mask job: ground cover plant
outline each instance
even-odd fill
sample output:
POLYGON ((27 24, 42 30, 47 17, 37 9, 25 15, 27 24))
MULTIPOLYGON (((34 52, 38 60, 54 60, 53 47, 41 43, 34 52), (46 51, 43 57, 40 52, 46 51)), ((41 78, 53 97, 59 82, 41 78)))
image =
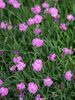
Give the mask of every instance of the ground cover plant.
POLYGON ((24 0, 0 0, 0 100, 75 100, 75 0, 24 0))

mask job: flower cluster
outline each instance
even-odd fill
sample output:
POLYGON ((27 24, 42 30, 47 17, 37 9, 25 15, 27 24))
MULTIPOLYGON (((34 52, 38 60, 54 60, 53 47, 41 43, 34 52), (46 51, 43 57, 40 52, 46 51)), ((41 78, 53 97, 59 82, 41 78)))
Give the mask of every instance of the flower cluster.
POLYGON ((15 57, 13 58, 13 62, 16 64, 14 65, 11 67, 10 66, 10 71, 14 71, 19 70, 17 71, 25 70, 23 69, 27 66, 26 65, 23 61, 22 57, 20 56, 15 57))
MULTIPOLYGON (((22 22, 17 25, 19 31, 22 32, 26 32, 27 29, 33 25, 34 25, 33 33, 35 34, 35 38, 33 38, 31 42, 32 48, 38 48, 38 49, 42 48, 42 47, 45 43, 44 39, 41 39, 39 35, 40 33, 41 35, 42 31, 40 27, 42 22, 44 18, 41 13, 42 13, 42 9, 43 8, 44 9, 43 13, 44 15, 48 14, 48 16, 50 16, 54 22, 54 23, 59 21, 60 16, 59 14, 59 10, 57 6, 54 6, 50 7, 50 6, 46 1, 42 3, 42 7, 38 5, 35 5, 35 6, 31 8, 31 12, 33 13, 33 17, 27 18, 29 19, 25 22, 22 22)), ((13 59, 13 63, 14 63, 10 69, 11 72, 22 71, 23 71, 26 66, 26 62, 25 64, 21 56, 18 55, 18 51, 14 51, 15 57, 13 59)), ((44 60, 40 58, 40 60, 37 56, 37 59, 34 60, 31 65, 32 69, 35 73, 41 73, 42 70, 44 66, 43 61, 44 60)), ((37 84, 33 81, 32 81, 28 83, 28 87, 27 88, 29 93, 33 94, 33 95, 37 93, 39 89, 39 85, 37 84)), ((51 76, 45 75, 47 76, 43 79, 43 86, 49 88, 54 84, 54 80, 51 76)), ((26 87, 27 86, 23 83, 25 82, 21 82, 17 84, 16 87, 20 94, 19 95, 20 100, 24 99, 23 98, 23 94, 26 87)), ((2 21, 1 23, 0 21, 0 29, 4 30, 9 29, 7 30, 11 30, 13 27, 11 23, 7 23, 6 21, 2 21)), ((3 82, 0 78, 0 96, 3 97, 7 95, 8 93, 8 88, 2 86, 3 84, 3 82)), ((8 0, 8 4, 16 9, 19 9, 21 7, 21 3, 17 0, 8 0)), ((58 55, 57 57, 56 53, 50 52, 48 56, 46 54, 46 56, 49 62, 50 61, 54 63, 57 59, 58 55)), ((66 56, 67 55, 71 55, 73 54, 73 50, 69 48, 66 47, 62 49, 62 55, 66 56)), ((68 24, 64 22, 58 23, 57 24, 58 26, 61 31, 66 31, 68 28, 68 24)), ((72 80, 73 74, 73 73, 69 70, 65 72, 64 77, 67 81, 71 81, 72 80)), ((75 19, 73 15, 72 14, 68 14, 66 17, 66 19, 68 22, 69 23, 73 22, 75 19)), ((5 4, 4 0, 0 0, 0 9, 4 9, 6 8, 6 4, 5 4)), ((35 100, 43 100, 43 99, 40 94, 37 94, 35 98, 35 100)), ((54 0, 56 4, 58 1, 58 0, 54 0)), ((2 53, 4 52, 0 51, 0 55, 2 55, 2 53)))

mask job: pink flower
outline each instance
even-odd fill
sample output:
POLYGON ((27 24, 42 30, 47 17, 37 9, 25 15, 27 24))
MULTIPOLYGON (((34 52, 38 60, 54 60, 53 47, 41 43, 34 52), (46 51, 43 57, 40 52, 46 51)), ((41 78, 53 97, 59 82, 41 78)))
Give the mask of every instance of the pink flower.
POLYGON ((16 65, 12 65, 14 66, 10 67, 10 71, 16 71, 17 68, 16 65))
POLYGON ((13 62, 16 64, 14 65, 10 68, 10 71, 14 71, 18 70, 19 71, 23 70, 26 66, 26 65, 23 61, 22 57, 20 56, 15 57, 13 58, 13 62))
POLYGON ((24 96, 24 94, 22 93, 20 93, 19 98, 19 100, 23 100, 24 96))
POLYGON ((51 78, 47 76, 44 80, 44 86, 50 87, 51 85, 52 87, 53 82, 51 78))
POLYGON ((44 41, 38 38, 34 38, 32 41, 32 45, 35 46, 39 48, 43 46, 44 42, 44 41))
POLYGON ((34 18, 29 18, 27 22, 28 25, 34 25, 35 23, 34 18))
POLYGON ((38 59, 33 62, 35 63, 32 63, 32 67, 34 71, 38 72, 41 71, 42 67, 43 67, 42 60, 40 59, 38 59))
POLYGON ((35 98, 35 100, 43 100, 43 97, 42 99, 40 94, 37 94, 35 98))
POLYGON ((20 23, 19 26, 19 30, 23 32, 25 32, 28 27, 29 26, 24 23, 20 23))
POLYGON ((55 22, 59 22, 58 21, 60 17, 60 15, 57 15, 54 19, 55 22))
POLYGON ((45 3, 42 3, 42 7, 45 8, 49 8, 49 4, 47 2, 43 2, 45 3))
POLYGON ((15 64, 23 61, 22 57, 20 56, 16 56, 18 57, 15 57, 14 56, 13 61, 15 64))
POLYGON ((35 5, 37 6, 31 8, 31 11, 36 14, 39 14, 41 11, 41 9, 39 5, 35 5))
POLYGON ((8 88, 4 87, 1 87, 0 90, 0 96, 2 97, 7 95, 8 93, 8 88))
POLYGON ((49 13, 50 13, 52 17, 56 18, 57 15, 58 17, 58 9, 54 7, 53 7, 49 9, 49 13))
POLYGON ((63 48, 62 50, 64 55, 73 54, 73 51, 72 50, 67 48, 63 48))
POLYGON ((17 88, 19 91, 23 91, 25 88, 25 84, 22 82, 21 82, 17 84, 17 88))
POLYGON ((19 71, 23 70, 26 66, 27 65, 23 62, 18 62, 20 63, 16 64, 17 70, 19 71))
POLYGON ((56 54, 49 54, 48 59, 52 61, 55 61, 56 59, 56 54))
POLYGON ((41 29, 40 28, 36 28, 35 27, 34 32, 36 35, 41 33, 41 29))
POLYGON ((71 71, 67 71, 65 74, 65 79, 69 81, 71 81, 72 75, 71 71))
POLYGON ((68 14, 70 15, 67 15, 67 20, 70 21, 74 21, 74 16, 72 14, 68 14))
POLYGON ((4 21, 0 23, 0 28, 6 30, 7 26, 7 23, 4 21))
POLYGON ((35 14, 34 19, 35 24, 38 24, 42 22, 42 16, 40 15, 36 15, 35 14))
POLYGON ((0 78, 0 86, 2 86, 3 82, 0 78))
POLYGON ((19 0, 8 0, 8 3, 14 7, 16 9, 20 8, 20 4, 21 5, 18 1, 19 0))
POLYGON ((67 27, 65 23, 61 23, 60 25, 60 29, 64 31, 68 30, 67 29, 67 27))
POLYGON ((12 5, 15 0, 8 0, 8 4, 12 5))
POLYGON ((20 4, 21 5, 17 0, 14 0, 14 2, 12 4, 15 9, 16 9, 20 8, 20 4))
POLYGON ((0 0, 0 9, 5 9, 6 4, 5 3, 3 0, 0 0))
POLYGON ((33 94, 35 94, 37 92, 38 88, 37 84, 33 83, 35 82, 30 82, 28 85, 28 91, 33 94))

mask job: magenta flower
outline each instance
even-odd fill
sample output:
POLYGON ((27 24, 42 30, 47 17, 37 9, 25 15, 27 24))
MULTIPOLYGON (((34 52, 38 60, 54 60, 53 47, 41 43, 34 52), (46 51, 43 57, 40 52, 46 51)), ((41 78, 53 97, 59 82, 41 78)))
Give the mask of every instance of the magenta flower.
POLYGON ((59 22, 58 21, 60 17, 60 15, 57 15, 54 19, 55 22, 59 22))
POLYGON ((40 28, 36 28, 35 27, 34 32, 36 35, 41 33, 41 29, 40 28))
POLYGON ((53 82, 51 78, 47 76, 44 80, 44 86, 50 87, 51 85, 52 87, 53 82))
POLYGON ((49 8, 49 4, 47 2, 43 2, 45 3, 42 3, 42 7, 45 8, 49 8))
POLYGON ((2 0, 0 0, 0 9, 5 9, 6 5, 4 1, 2 0))
POLYGON ((1 87, 0 90, 0 96, 2 97, 7 95, 8 93, 8 88, 4 87, 1 87))
POLYGON ((19 100, 23 100, 24 94, 22 92, 19 96, 19 100))
POLYGON ((28 27, 29 26, 24 23, 20 23, 19 26, 19 30, 23 32, 25 32, 28 27))
POLYGON ((14 66, 10 67, 10 71, 14 71, 12 72, 16 71, 17 67, 16 65, 12 65, 14 66))
POLYGON ((19 91, 23 91, 25 88, 25 84, 22 82, 21 82, 16 85, 18 86, 16 86, 19 91))
POLYGON ((14 65, 11 67, 10 66, 10 71, 14 71, 18 70, 19 71, 23 70, 26 66, 26 65, 23 61, 22 57, 20 56, 15 57, 13 58, 13 62, 16 64, 14 65))
POLYGON ((15 57, 14 56, 13 61, 15 64, 23 61, 22 57, 20 56, 16 56, 18 57, 15 57))
POLYGON ((27 22, 28 26, 29 24, 30 26, 35 24, 34 18, 29 18, 27 22))
POLYGON ((37 94, 35 98, 35 100, 43 100, 43 97, 42 99, 40 94, 37 94))
POLYGON ((41 11, 41 9, 39 5, 35 5, 37 6, 31 8, 31 11, 36 14, 39 14, 41 11))
POLYGON ((42 16, 40 15, 36 15, 35 14, 34 19, 35 24, 38 24, 42 22, 42 16))
POLYGON ((32 67, 34 71, 38 72, 41 71, 42 67, 43 67, 42 60, 40 59, 38 59, 33 62, 35 63, 32 63, 32 67))
POLYGON ((4 85, 3 84, 3 82, 0 78, 0 86, 4 85))
POLYGON ((70 72, 72 71, 67 71, 65 74, 65 79, 69 81, 71 81, 72 75, 74 75, 70 72))
POLYGON ((72 50, 67 48, 63 48, 62 50, 64 55, 73 54, 73 51, 72 50))
POLYGON ((48 59, 52 61, 55 61, 56 59, 56 54, 52 54, 54 53, 50 54, 49 53, 48 59))
POLYGON ((18 55, 19 53, 19 51, 18 50, 14 50, 13 53, 18 55))
POLYGON ((64 31, 68 30, 67 29, 67 27, 65 23, 61 23, 60 25, 60 29, 64 31))
POLYGON ((16 0, 14 0, 13 4, 12 4, 15 9, 16 9, 20 8, 21 4, 16 0))
POLYGON ((67 15, 67 20, 70 21, 74 21, 75 18, 74 17, 72 14, 68 14, 70 15, 67 15))
POLYGON ((15 0, 8 0, 8 4, 12 5, 15 0))
POLYGON ((16 65, 18 71, 24 70, 24 69, 26 66, 27 65, 23 62, 20 62, 17 64, 16 65))
POLYGON ((58 9, 54 7, 53 7, 49 9, 49 13, 50 13, 52 17, 56 18, 57 15, 58 17, 58 9))
POLYGON ((0 23, 0 28, 6 30, 7 26, 7 23, 4 21, 0 23))
POLYGON ((35 82, 30 82, 28 85, 28 91, 33 94, 34 94, 38 91, 38 87, 37 84, 33 83, 35 82))
POLYGON ((14 7, 16 9, 20 8, 21 4, 17 1, 19 0, 8 0, 8 3, 14 7))
POLYGON ((38 38, 34 38, 32 41, 32 45, 35 46, 39 48, 43 46, 44 42, 44 41, 38 38))

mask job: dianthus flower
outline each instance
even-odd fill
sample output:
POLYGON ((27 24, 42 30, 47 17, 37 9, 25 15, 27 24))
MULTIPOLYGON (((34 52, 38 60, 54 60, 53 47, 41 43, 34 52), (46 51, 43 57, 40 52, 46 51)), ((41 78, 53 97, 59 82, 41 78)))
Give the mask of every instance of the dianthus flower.
POLYGON ((68 30, 67 29, 67 27, 65 23, 61 23, 60 25, 60 29, 64 31, 68 30))
POLYGON ((58 17, 58 9, 54 7, 53 7, 49 9, 49 13, 50 13, 52 17, 56 18, 57 15, 58 17))
POLYGON ((35 94, 37 92, 38 88, 37 84, 33 83, 35 82, 30 82, 28 85, 28 91, 33 94, 35 94))
POLYGON ((23 32, 25 32, 28 27, 29 26, 24 23, 20 23, 19 26, 19 30, 23 32))
POLYGON ((70 15, 67 15, 67 20, 70 21, 74 21, 75 18, 74 17, 72 14, 68 14, 70 15))
POLYGON ((34 32, 36 35, 41 33, 41 29, 40 28, 36 28, 35 27, 34 32))
POLYGON ((0 90, 0 96, 2 97, 7 95, 8 93, 8 88, 4 87, 1 87, 0 90))
POLYGON ((51 85, 52 87, 53 82, 51 78, 47 76, 44 80, 44 86, 50 87, 51 85))
POLYGON ((22 82, 21 82, 16 85, 18 86, 16 86, 19 91, 23 91, 25 88, 25 84, 22 82))
POLYGON ((43 67, 42 60, 40 59, 35 60, 32 64, 32 67, 34 71, 38 72, 41 71, 42 67, 43 67))
POLYGON ((0 23, 0 28, 6 30, 7 26, 7 23, 4 21, 0 23))
POLYGON ((35 46, 39 48, 43 46, 44 42, 44 41, 38 38, 34 38, 32 41, 32 45, 35 46))
POLYGON ((43 2, 45 3, 42 3, 42 7, 45 8, 49 8, 49 4, 47 2, 43 2))
POLYGON ((19 0, 8 0, 8 3, 14 7, 16 9, 20 8, 20 4, 21 5, 18 1, 19 0))
POLYGON ((31 8, 31 11, 36 14, 39 14, 41 11, 41 9, 39 5, 35 5, 37 6, 31 8))
POLYGON ((65 79, 69 81, 71 81, 72 75, 71 71, 67 71, 65 74, 65 79))
POLYGON ((73 51, 72 50, 67 48, 63 48, 62 50, 64 55, 73 54, 73 51))
POLYGON ((52 54, 54 53, 50 54, 49 53, 48 59, 52 61, 55 61, 56 59, 56 54, 52 54))
POLYGON ((35 98, 35 100, 43 100, 43 97, 42 99, 40 94, 37 94, 35 98))
POLYGON ((38 24, 42 22, 42 16, 40 15, 36 15, 35 14, 34 19, 35 24, 38 24))
POLYGON ((5 3, 3 0, 0 0, 0 9, 5 9, 6 4, 5 3))
POLYGON ((28 25, 30 26, 35 24, 34 18, 29 18, 27 22, 28 25))

